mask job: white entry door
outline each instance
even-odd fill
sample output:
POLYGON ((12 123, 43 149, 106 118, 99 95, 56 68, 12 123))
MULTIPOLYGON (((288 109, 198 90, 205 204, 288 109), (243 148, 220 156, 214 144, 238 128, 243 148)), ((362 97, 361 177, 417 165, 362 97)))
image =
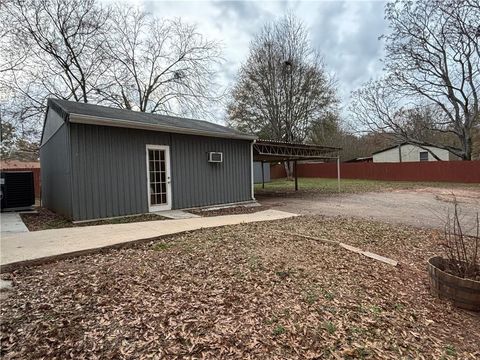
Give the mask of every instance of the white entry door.
POLYGON ((146 149, 147 165, 148 193, 149 211, 151 212, 171 209, 171 191, 170 168, 169 146, 157 145, 147 145, 146 149))

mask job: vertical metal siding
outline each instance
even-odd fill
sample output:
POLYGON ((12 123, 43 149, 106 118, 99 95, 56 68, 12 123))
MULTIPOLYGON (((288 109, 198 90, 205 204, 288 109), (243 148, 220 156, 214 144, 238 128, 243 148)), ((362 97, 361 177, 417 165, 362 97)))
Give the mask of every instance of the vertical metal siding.
MULTIPOLYGON (((68 136, 69 130, 68 125, 64 123, 40 148, 42 202, 43 206, 67 217, 72 218, 72 211, 71 176, 70 149, 68 136)), ((48 122, 50 116, 58 116, 55 112, 49 111, 46 121, 48 122)))
POLYGON ((175 184, 173 195, 173 208, 181 208, 218 204, 250 200, 250 142, 246 141, 173 134, 171 150, 172 172, 172 185, 175 184), (224 155, 224 163, 211 163, 207 162, 209 151, 221 151, 224 155))
MULTIPOLYGON (((254 182, 257 183, 262 183, 262 163, 260 162, 254 162, 254 182)), ((270 163, 263 163, 264 173, 264 182, 270 182, 270 163)))
POLYGON ((75 220, 81 220, 143 213, 148 212, 146 161, 146 145, 170 145, 172 200, 172 208, 176 209, 244 201, 250 200, 250 142, 246 140, 236 140, 120 128, 79 124, 70 124, 71 128, 73 190, 73 216, 75 220), (208 151, 220 151, 224 153, 224 163, 209 163, 207 155, 208 151))

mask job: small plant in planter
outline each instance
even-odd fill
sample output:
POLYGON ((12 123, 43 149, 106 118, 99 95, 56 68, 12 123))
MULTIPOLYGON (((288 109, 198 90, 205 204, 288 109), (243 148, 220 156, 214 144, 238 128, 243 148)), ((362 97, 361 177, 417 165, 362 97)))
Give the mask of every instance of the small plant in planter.
POLYGON ((444 250, 444 256, 436 256, 429 259, 428 267, 431 292, 438 297, 452 300, 455 306, 466 309, 480 312, 480 224, 478 212, 476 215, 473 226, 470 232, 464 233, 465 225, 459 214, 458 203, 454 200, 454 209, 453 214, 448 214, 445 225, 444 240, 442 246, 444 250))

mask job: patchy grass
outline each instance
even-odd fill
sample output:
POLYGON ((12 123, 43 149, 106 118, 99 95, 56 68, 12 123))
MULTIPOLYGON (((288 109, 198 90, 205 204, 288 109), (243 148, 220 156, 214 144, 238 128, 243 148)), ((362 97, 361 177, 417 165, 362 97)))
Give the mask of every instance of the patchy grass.
POLYGON ((330 292, 326 290, 323 290, 323 294, 324 298, 328 300, 332 300, 334 299, 334 295, 330 292))
POLYGON ((309 290, 305 293, 304 297, 305 301, 310 305, 312 305, 317 301, 319 297, 315 290, 309 290))
POLYGON ((1 306, 1 355, 3 359, 24 358, 243 358, 401 359, 480 358, 480 316, 453 308, 449 302, 438 300, 429 294, 425 260, 437 252, 441 234, 432 231, 365 221, 344 219, 327 219, 311 216, 271 222, 206 229, 155 240, 145 244, 43 265, 4 275, 13 281, 13 288, 1 306), (284 236, 270 230, 272 228, 342 241, 399 260, 401 266, 393 267, 331 245, 295 236, 284 236))
POLYGON ((455 347, 449 344, 445 348, 446 355, 451 356, 456 356, 456 351, 455 347))
MULTIPOLYGON (((418 189, 428 187, 436 187, 456 189, 466 189, 479 190, 480 186, 477 184, 447 183, 443 182, 415 182, 393 181, 381 181, 354 179, 341 179, 341 193, 357 193, 407 189, 418 189)), ((336 179, 316 178, 298 178, 299 194, 306 193, 334 194, 338 193, 338 184, 336 179)), ((294 181, 283 179, 277 179, 265 184, 265 189, 262 189, 261 184, 255 184, 255 192, 260 195, 276 194, 283 193, 295 193, 294 188, 294 181)))
POLYGON ((188 210, 188 212, 205 217, 218 216, 227 215, 244 214, 255 213, 261 211, 269 209, 269 207, 260 205, 261 206, 246 206, 242 205, 240 206, 232 206, 218 209, 214 210, 206 209, 196 209, 188 210))
POLYGON ((152 249, 155 251, 164 251, 169 249, 173 247, 174 245, 174 243, 158 242, 152 246, 152 249))
POLYGON ((145 214, 132 216, 128 216, 102 220, 79 223, 74 223, 61 215, 44 208, 38 208, 36 213, 21 213, 20 216, 27 227, 30 231, 34 231, 83 226, 90 226, 110 224, 130 223, 137 222, 148 221, 165 220, 168 219, 156 214, 145 214))
POLYGON ((273 333, 274 336, 278 336, 283 334, 287 331, 286 330, 282 325, 277 325, 274 329, 272 333, 273 333))
POLYGON ((327 332, 331 335, 333 335, 335 333, 336 329, 336 327, 334 323, 330 321, 329 321, 325 323, 325 328, 327 332))

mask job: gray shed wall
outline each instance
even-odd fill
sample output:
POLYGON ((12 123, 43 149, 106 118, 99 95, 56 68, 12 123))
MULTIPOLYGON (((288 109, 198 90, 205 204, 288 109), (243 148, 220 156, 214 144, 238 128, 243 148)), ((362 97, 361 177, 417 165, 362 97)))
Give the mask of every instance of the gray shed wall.
POLYGON ((71 123, 72 176, 73 216, 74 220, 81 220, 110 217, 148 212, 146 161, 146 145, 170 145, 172 197, 172 209, 176 209, 244 201, 251 200, 251 164, 250 141, 186 135, 103 126, 99 126, 71 123), (224 162, 220 164, 208 163, 206 154, 210 151, 222 151, 224 155, 224 162))
MULTIPOLYGON (((41 193, 42 205, 52 210, 69 218, 73 217, 71 202, 72 198, 71 185, 71 170, 69 136, 69 125, 65 123, 58 128, 58 130, 40 147, 41 177, 41 193)), ((49 112, 48 116, 59 116, 53 112, 49 112)))

